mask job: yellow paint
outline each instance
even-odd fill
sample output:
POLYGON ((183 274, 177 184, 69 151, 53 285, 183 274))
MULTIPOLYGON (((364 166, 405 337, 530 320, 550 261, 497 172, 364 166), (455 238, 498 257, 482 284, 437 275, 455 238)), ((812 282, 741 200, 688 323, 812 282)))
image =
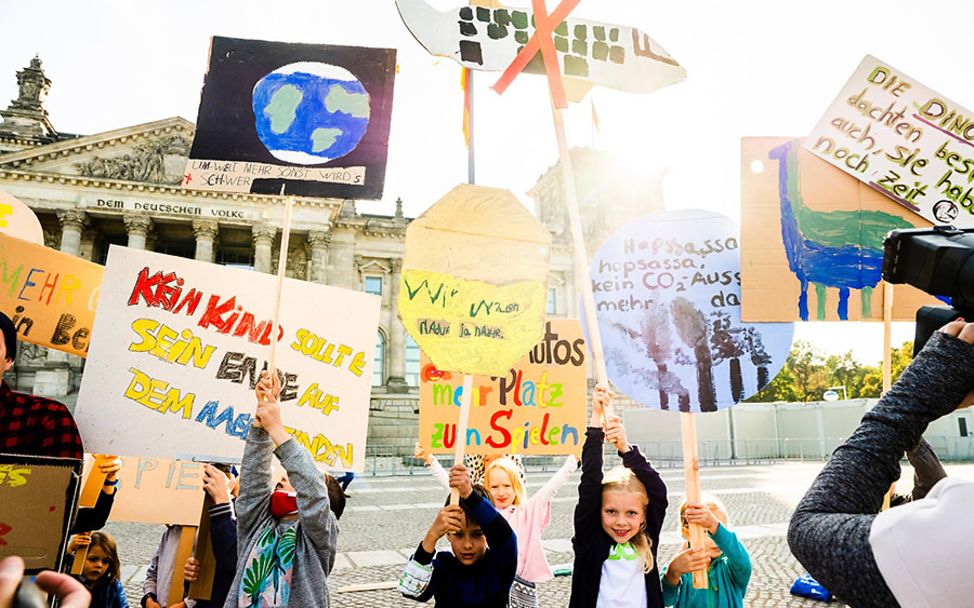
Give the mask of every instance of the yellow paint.
POLYGON ((152 378, 146 374, 134 368, 128 370, 134 375, 123 396, 162 414, 182 412, 182 419, 190 419, 195 398, 195 394, 191 393, 182 394, 178 388, 170 386, 168 382, 152 378))

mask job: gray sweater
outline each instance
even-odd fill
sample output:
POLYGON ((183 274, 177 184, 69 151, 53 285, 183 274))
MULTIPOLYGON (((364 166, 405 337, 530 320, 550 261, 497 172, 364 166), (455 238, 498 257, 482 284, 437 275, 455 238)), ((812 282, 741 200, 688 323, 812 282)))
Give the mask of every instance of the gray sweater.
POLYGON ((293 527, 293 523, 279 521, 270 512, 270 500, 274 481, 272 477, 272 454, 277 456, 297 494, 298 520, 296 528, 295 549, 289 606, 296 608, 326 608, 330 605, 327 580, 334 564, 339 530, 337 518, 331 510, 323 473, 316 468, 312 456, 292 438, 283 443, 274 450, 271 438, 263 429, 251 427, 247 439, 241 468, 239 496, 236 501, 238 551, 236 575, 230 589, 224 608, 237 608, 243 570, 258 538, 269 527, 293 527))

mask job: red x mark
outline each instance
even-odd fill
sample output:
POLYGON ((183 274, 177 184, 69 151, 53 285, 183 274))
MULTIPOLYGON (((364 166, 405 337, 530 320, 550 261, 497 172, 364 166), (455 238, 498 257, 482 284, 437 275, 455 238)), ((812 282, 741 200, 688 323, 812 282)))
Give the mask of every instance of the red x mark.
POLYGON ((502 94, 518 74, 522 72, 537 52, 541 51, 554 107, 566 109, 567 103, 556 52, 552 37, 554 30, 578 4, 581 0, 562 0, 556 9, 549 16, 544 0, 532 0, 532 4, 536 29, 533 35, 514 60, 507 68, 493 87, 498 94, 502 94))

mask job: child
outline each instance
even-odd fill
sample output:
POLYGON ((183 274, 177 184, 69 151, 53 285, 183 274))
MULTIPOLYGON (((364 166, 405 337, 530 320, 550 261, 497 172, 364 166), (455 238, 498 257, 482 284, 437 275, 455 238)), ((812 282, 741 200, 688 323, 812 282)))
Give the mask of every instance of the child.
POLYGON ((91 608, 129 608, 123 587, 119 580, 120 572, 120 565, 116 544, 112 537, 105 533, 93 531, 90 535, 90 541, 82 572, 78 579, 88 590, 92 594, 91 608))
POLYGON ((399 580, 399 589, 405 597, 424 602, 433 597, 439 608, 461 606, 468 608, 506 608, 517 564, 517 541, 508 523, 478 491, 474 491, 466 468, 458 463, 450 471, 450 486, 459 489, 460 505, 446 506, 438 514, 425 537, 408 562, 399 580), (447 535, 453 552, 435 553, 437 541, 447 535))
POLYGON ((692 550, 687 546, 672 559, 662 576, 663 597, 665 605, 681 608, 741 608, 751 574, 751 561, 746 549, 733 532, 728 529, 729 517, 725 507, 715 498, 708 498, 704 504, 684 502, 681 506, 681 534, 689 542, 689 524, 701 525, 708 533, 704 547, 692 550), (708 569, 708 589, 693 589, 692 572, 703 569, 708 569))
POLYGON ((238 559, 237 571, 225 606, 232 608, 245 608, 251 606, 309 608, 330 606, 327 581, 335 560, 339 520, 345 505, 344 495, 334 479, 319 472, 310 453, 293 440, 282 423, 279 403, 280 377, 263 371, 256 389, 258 403, 254 421, 247 437, 240 475, 240 491, 236 502, 238 559), (276 455, 286 474, 273 486, 271 455, 276 455))
POLYGON ((601 426, 605 407, 615 395, 605 385, 597 385, 592 396, 592 417, 583 447, 582 466, 578 503, 575 510, 573 547, 575 555, 570 602, 570 608, 620 607, 663 608, 663 602, 656 557, 660 531, 667 506, 666 487, 662 479, 636 447, 629 444, 619 418, 609 420, 604 432, 601 426), (619 450, 625 468, 614 470, 603 478, 603 442, 605 438, 619 450))

